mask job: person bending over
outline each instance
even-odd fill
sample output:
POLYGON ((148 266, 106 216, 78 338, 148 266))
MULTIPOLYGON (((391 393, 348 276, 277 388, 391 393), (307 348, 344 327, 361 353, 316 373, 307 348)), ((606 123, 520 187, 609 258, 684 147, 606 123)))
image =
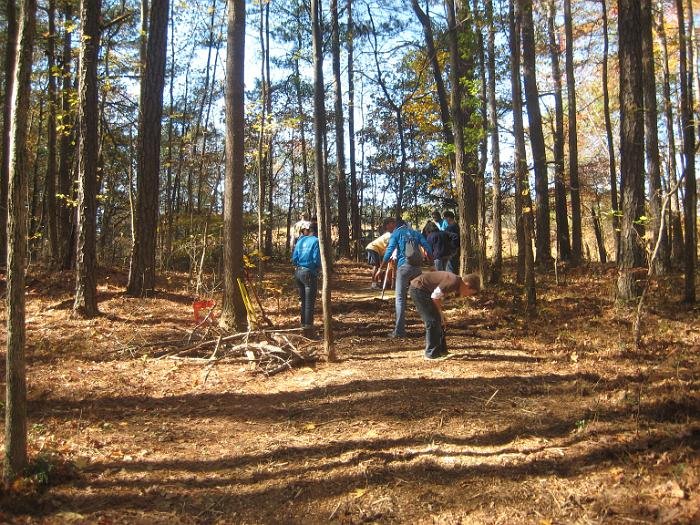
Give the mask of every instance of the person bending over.
POLYGON ((472 273, 463 278, 450 272, 444 271, 434 271, 421 274, 410 282, 409 293, 425 326, 425 344, 424 359, 428 360, 445 359, 450 356, 446 346, 445 331, 446 322, 442 308, 442 302, 444 298, 452 296, 464 297, 473 295, 480 290, 480 279, 478 274, 472 273))

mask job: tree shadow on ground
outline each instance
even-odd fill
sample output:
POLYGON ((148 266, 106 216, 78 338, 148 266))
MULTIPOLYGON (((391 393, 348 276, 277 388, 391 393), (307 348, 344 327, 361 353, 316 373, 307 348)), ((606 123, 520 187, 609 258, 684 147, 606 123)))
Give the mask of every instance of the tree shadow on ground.
MULTIPOLYGON (((498 487, 554 474, 563 479, 590 472, 595 469, 620 465, 651 452, 658 454, 681 447, 697 448, 697 436, 676 435, 671 437, 639 436, 631 442, 620 443, 612 441, 601 442, 585 451, 572 450, 565 456, 540 454, 547 449, 541 447, 507 465, 488 463, 460 463, 454 459, 485 456, 471 451, 456 454, 438 445, 427 446, 424 440, 376 440, 326 445, 319 449, 282 447, 274 452, 216 459, 120 462, 99 463, 92 466, 88 475, 92 478, 76 486, 89 485, 90 490, 77 492, 65 501, 50 500, 39 513, 47 513, 67 505, 75 511, 94 508, 142 511, 152 511, 160 506, 164 509, 180 508, 182 514, 201 519, 214 500, 218 502, 217 510, 228 514, 242 512, 263 522, 284 523, 286 505, 312 502, 317 513, 322 513, 319 506, 323 501, 349 495, 349 487, 381 488, 388 485, 399 491, 402 483, 430 487, 436 490, 467 486, 478 480, 488 480, 491 486, 498 487), (138 473, 137 479, 131 476, 101 480, 98 473, 108 470, 138 473), (163 484, 164 476, 170 480, 163 484), (398 447, 403 450, 391 452, 398 447)), ((507 491, 495 490, 490 501, 508 500, 507 491)), ((444 500, 446 506, 457 505, 458 501, 444 500)))

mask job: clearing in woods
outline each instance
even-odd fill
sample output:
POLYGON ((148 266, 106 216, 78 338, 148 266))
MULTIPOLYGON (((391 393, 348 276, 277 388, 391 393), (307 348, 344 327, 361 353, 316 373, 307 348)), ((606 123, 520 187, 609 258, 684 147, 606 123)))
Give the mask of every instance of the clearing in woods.
MULTIPOLYGON (((385 337, 393 323, 393 295, 369 291, 369 271, 363 265, 337 264, 332 302, 339 363, 304 364, 269 377, 254 372, 243 357, 207 360, 178 356, 167 345, 186 339, 193 329, 192 297, 186 290, 183 275, 171 274, 154 298, 135 299, 124 296, 124 273, 102 274, 99 283, 100 317, 89 321, 70 317, 72 276, 35 272, 28 277, 29 450, 36 463, 34 476, 17 484, 0 498, 0 523, 522 523, 699 523, 699 310, 678 304, 679 277, 655 285, 644 325, 644 347, 637 352, 631 348, 631 314, 613 308, 609 292, 615 270, 596 267, 570 273, 559 287, 550 276, 538 282, 539 316, 527 318, 512 283, 447 306, 451 360, 435 363, 422 361, 423 327, 409 299, 409 338, 394 341, 385 337)), ((276 327, 296 327, 299 310, 288 267, 268 274, 261 299, 276 327)))

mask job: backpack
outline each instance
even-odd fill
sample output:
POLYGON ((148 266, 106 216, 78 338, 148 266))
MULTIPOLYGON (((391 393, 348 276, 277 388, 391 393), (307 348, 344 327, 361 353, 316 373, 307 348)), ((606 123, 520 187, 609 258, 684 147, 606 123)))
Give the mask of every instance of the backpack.
POLYGON ((412 266, 420 266, 423 262, 423 256, 418 240, 410 234, 406 236, 405 243, 405 248, 404 253, 407 263, 412 266))

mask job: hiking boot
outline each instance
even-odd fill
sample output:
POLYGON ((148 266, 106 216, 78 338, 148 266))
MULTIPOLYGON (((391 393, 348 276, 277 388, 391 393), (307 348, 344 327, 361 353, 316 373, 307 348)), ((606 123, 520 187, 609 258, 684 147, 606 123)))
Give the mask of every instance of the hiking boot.
POLYGON ((447 360, 453 357, 453 354, 448 353, 444 353, 436 357, 430 357, 426 355, 423 356, 423 359, 427 361, 442 361, 447 360))

